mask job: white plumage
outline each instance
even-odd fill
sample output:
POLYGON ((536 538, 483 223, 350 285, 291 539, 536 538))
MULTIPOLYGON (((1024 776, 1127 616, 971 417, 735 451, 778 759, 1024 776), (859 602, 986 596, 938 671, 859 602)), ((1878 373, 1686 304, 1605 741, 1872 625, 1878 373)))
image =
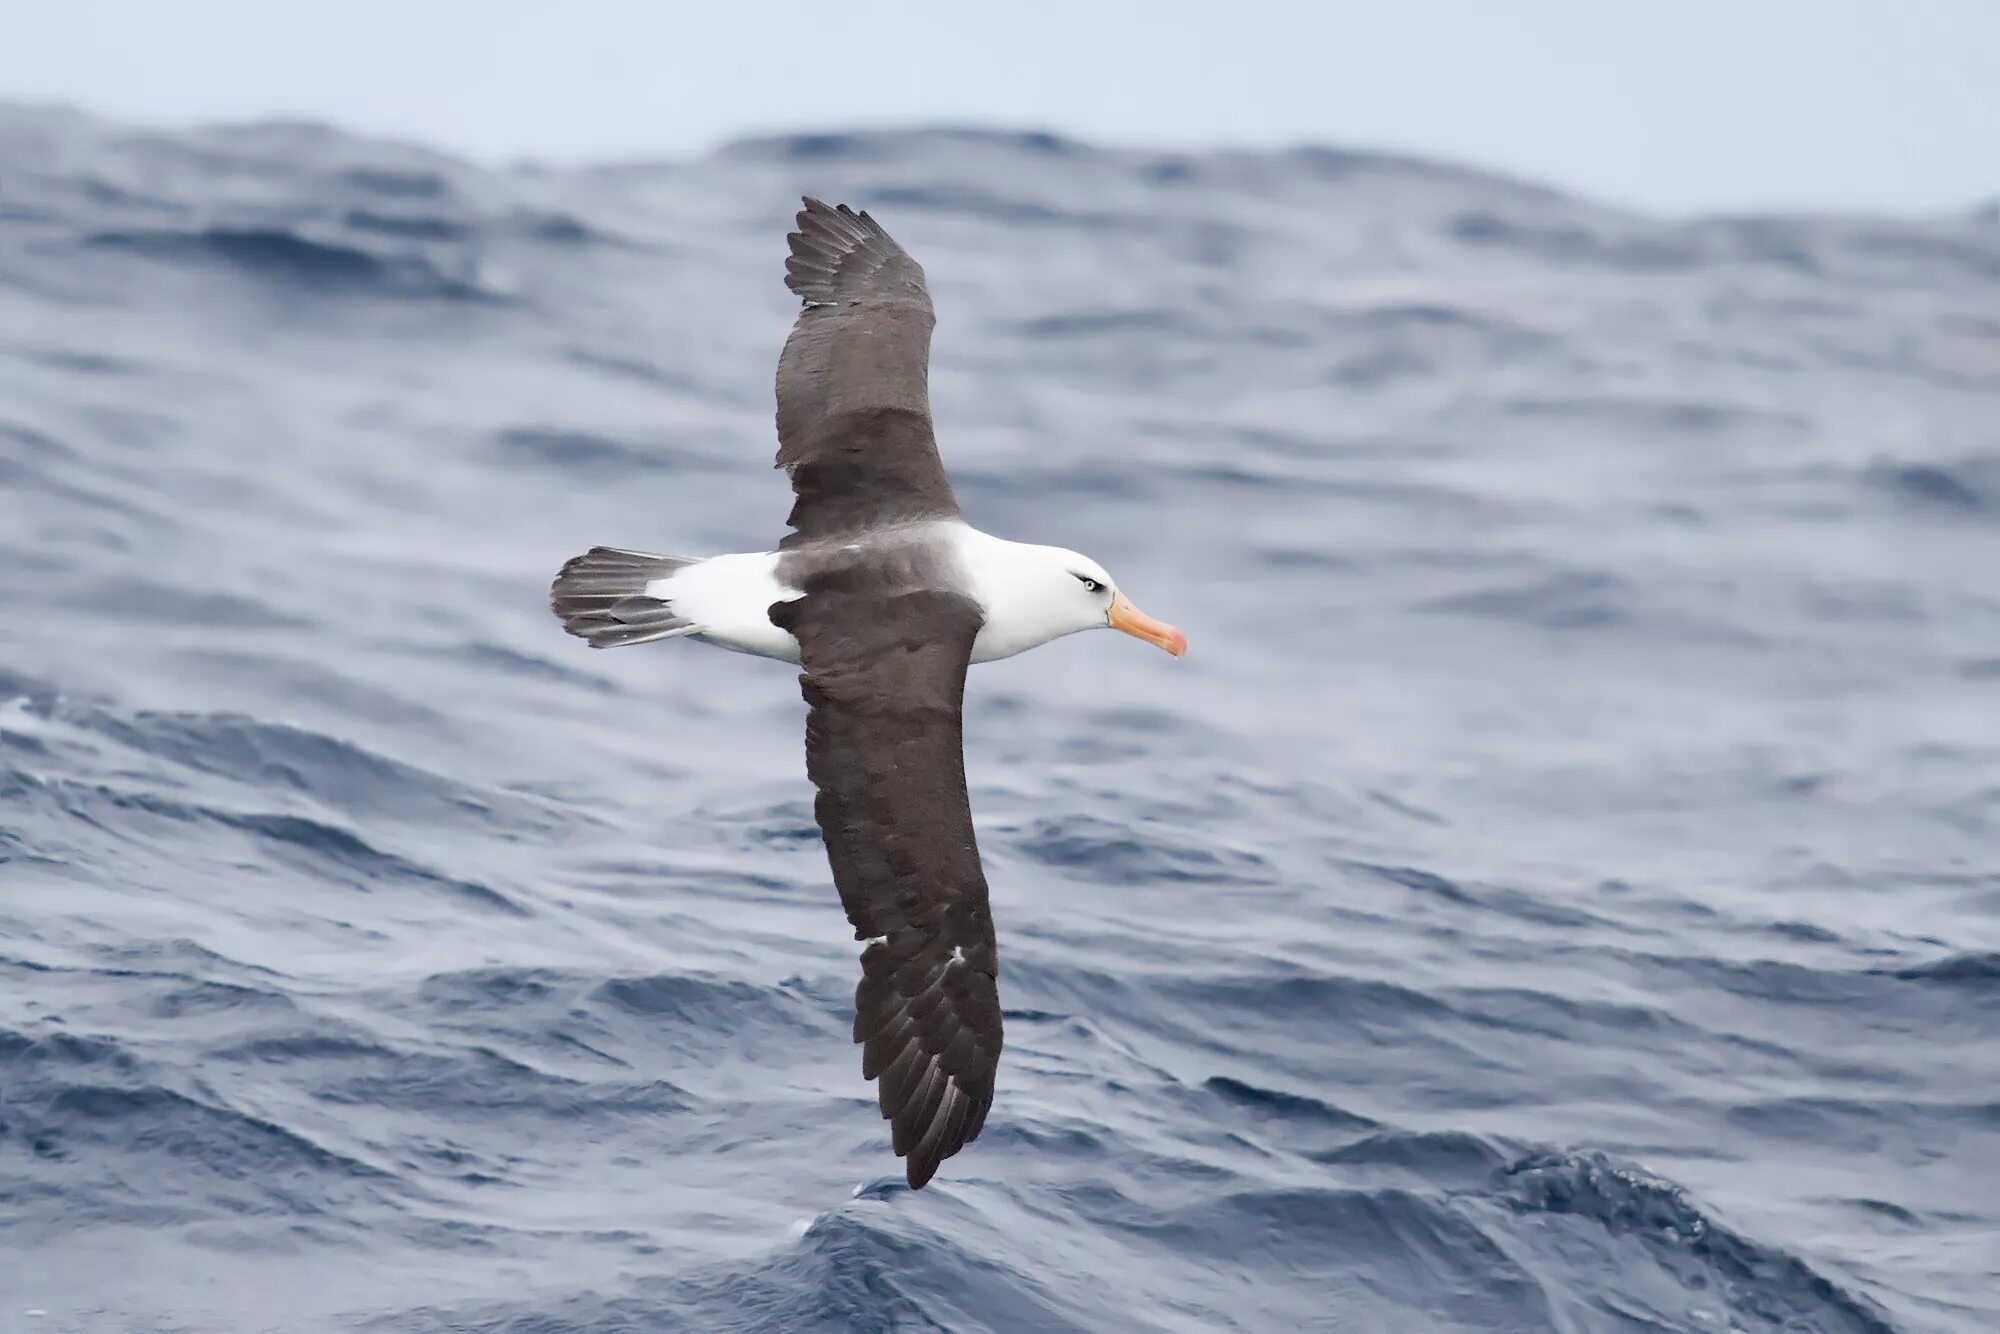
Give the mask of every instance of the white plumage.
MULTIPOLYGON (((1065 635, 1106 625, 1115 589, 1109 576, 1095 561, 1067 549, 1005 541, 960 522, 924 525, 875 538, 875 545, 940 544, 948 548, 947 564, 964 590, 983 607, 986 621, 975 641, 971 661, 977 663, 1009 657, 1065 635)), ((804 596, 781 576, 788 552, 725 554, 684 564, 631 590, 666 605, 674 618, 691 623, 690 635, 734 651, 797 663, 800 649, 790 633, 773 625, 767 613, 772 604, 804 596)), ((864 561, 871 556, 869 542, 843 544, 840 550, 864 561)))

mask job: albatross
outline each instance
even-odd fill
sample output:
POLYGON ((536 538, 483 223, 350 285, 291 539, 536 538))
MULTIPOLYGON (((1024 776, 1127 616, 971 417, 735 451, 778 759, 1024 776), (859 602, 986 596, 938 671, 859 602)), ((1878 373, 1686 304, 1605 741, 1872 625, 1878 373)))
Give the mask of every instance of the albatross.
POLYGON ((789 242, 786 283, 803 304, 777 363, 776 466, 788 473, 796 500, 777 550, 696 558, 598 546, 566 562, 551 588, 552 607, 567 631, 602 649, 683 637, 797 664, 807 707, 806 767, 834 883, 862 951, 853 1033, 913 1190, 980 1133, 992 1102, 1003 1037, 996 940, 963 771, 962 700, 968 665, 1009 657, 1073 632, 1111 627, 1180 657, 1188 645, 1182 632, 1139 611, 1100 564, 1072 550, 1000 540, 965 522, 937 450, 926 382, 935 314, 920 265, 868 214, 806 198, 789 242))

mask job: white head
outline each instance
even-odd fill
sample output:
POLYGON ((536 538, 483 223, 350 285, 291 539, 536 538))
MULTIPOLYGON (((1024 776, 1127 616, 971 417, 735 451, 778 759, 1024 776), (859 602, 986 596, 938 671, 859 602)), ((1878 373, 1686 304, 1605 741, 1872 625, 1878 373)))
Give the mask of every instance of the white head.
POLYGON ((1089 629, 1115 628, 1179 656, 1187 651, 1184 633, 1137 610, 1098 563, 1076 552, 1060 548, 1006 542, 981 534, 962 551, 974 594, 986 608, 987 620, 977 651, 981 660, 1009 656, 1062 636, 1089 629))

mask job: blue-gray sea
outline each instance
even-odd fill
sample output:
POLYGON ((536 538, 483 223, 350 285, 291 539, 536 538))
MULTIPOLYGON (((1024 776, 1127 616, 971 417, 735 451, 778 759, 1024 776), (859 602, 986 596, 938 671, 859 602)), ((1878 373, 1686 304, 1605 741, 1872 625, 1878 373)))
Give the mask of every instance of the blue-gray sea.
POLYGON ((0 107, 0 1330, 207 1331, 1994 1331, 2000 1313, 2000 214, 1649 217, 1482 170, 1363 152, 1117 152, 1043 135, 944 130, 771 137, 672 162, 488 166, 301 123, 158 132, 57 109, 0 107), (802 192, 869 208, 926 266, 939 314, 932 382, 941 440, 969 518, 991 532, 1085 549, 1193 643, 1181 663, 1117 635, 1083 635, 971 674, 966 757, 999 931, 1008 1044, 986 1132, 920 1193, 906 1190, 847 1031, 858 959, 811 818, 795 669, 683 642, 590 653, 546 609, 554 568, 596 542, 692 554, 769 548, 790 502, 772 465, 772 368, 796 306, 782 284, 785 233, 802 192))

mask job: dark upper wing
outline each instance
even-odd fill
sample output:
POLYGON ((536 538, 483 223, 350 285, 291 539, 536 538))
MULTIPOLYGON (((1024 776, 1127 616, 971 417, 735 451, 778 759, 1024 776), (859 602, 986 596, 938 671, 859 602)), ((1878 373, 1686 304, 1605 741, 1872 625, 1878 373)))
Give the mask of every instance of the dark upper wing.
POLYGON ((961 712, 964 679, 981 616, 977 605, 960 595, 931 591, 885 593, 810 589, 804 598, 772 607, 771 618, 799 639, 807 704, 807 763, 833 877, 857 939, 867 940, 856 998, 855 1040, 864 1044, 863 1074, 877 1080, 881 1113, 892 1121, 894 1152, 907 1157, 908 1184, 920 1189, 946 1158, 978 1135, 990 1107, 1002 1041, 995 936, 965 788, 961 712))
POLYGON ((797 532, 785 545, 896 521, 959 516, 959 510, 937 451, 928 402, 927 369, 934 315, 921 268, 869 215, 807 199, 791 235, 786 284, 805 302, 779 360, 777 379, 778 466, 789 471, 797 498, 789 520, 797 532))

